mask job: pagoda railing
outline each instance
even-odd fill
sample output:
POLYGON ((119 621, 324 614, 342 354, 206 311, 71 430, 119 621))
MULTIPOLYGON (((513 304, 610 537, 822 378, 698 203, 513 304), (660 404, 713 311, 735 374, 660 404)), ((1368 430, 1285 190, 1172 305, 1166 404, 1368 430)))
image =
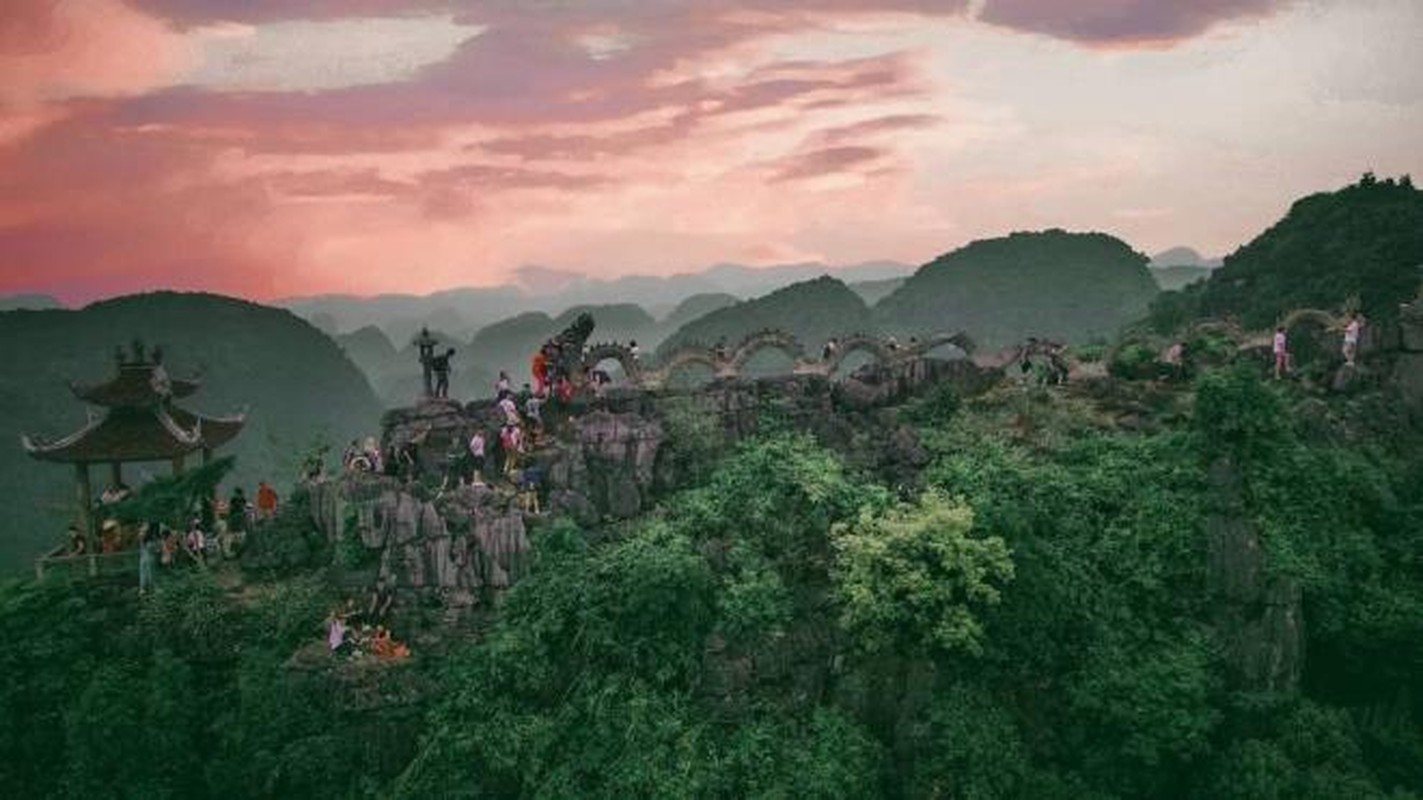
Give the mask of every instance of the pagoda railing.
POLYGON ((68 554, 66 547, 62 546, 36 559, 35 564, 36 580, 43 580, 47 572, 59 572, 68 576, 85 575, 92 576, 118 574, 138 571, 138 550, 127 550, 109 553, 68 554))

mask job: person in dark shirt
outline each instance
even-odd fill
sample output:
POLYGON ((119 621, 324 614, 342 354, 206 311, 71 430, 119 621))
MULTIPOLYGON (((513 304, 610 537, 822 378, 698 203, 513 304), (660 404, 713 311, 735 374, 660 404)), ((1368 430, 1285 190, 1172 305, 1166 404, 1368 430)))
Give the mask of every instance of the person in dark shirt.
POLYGON ((228 530, 235 534, 245 532, 247 520, 248 502, 241 487, 235 487, 228 503, 228 530))
POLYGON ((448 398, 450 367, 450 358, 455 352, 455 348, 449 348, 444 354, 432 357, 431 364, 436 380, 434 396, 440 398, 448 398))

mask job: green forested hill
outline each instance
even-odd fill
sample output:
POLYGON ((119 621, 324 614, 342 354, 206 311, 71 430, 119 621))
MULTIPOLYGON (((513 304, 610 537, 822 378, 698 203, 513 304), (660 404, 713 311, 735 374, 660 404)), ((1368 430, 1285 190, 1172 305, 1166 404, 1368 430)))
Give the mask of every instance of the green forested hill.
POLYGON ((1101 233, 1074 233, 1054 230, 1034 233, 1016 233, 1004 238, 977 241, 923 266, 898 289, 875 306, 875 318, 882 329, 902 335, 965 330, 982 345, 997 346, 1035 336, 1079 341, 1092 336, 1110 336, 1124 323, 1142 316, 1157 291, 1144 257, 1119 240, 1101 233))
POLYGON ((828 338, 868 330, 871 324, 869 310, 859 295, 835 278, 823 276, 816 279, 795 284, 760 297, 716 310, 697 318, 670 335, 659 347, 659 352, 665 354, 685 344, 711 345, 721 339, 733 346, 746 336, 764 329, 781 329, 794 333, 807 348, 817 348, 828 338))
MULTIPOLYGON (((170 373, 178 377, 202 369, 203 389, 181 404, 214 415, 249 409, 246 430, 226 450, 239 456, 234 479, 250 488, 260 478, 276 478, 286 485, 301 452, 320 436, 332 442, 371 430, 381 410, 365 378, 329 338, 288 312, 220 296, 168 292, 125 297, 98 303, 79 310, 0 312, 0 337, 7 351, 0 367, 0 503, 8 511, 0 522, 0 568, 10 572, 40 551, 60 541, 74 493, 72 474, 64 465, 37 463, 27 456, 18 442, 21 432, 58 437, 85 423, 85 407, 69 390, 66 382, 97 383, 112 376, 114 348, 138 338, 163 347, 170 373)), ((128 467, 130 475, 167 472, 166 463, 128 467)))
POLYGON ((1356 295, 1366 316, 1379 320, 1396 317, 1398 304, 1415 296, 1423 275, 1423 193, 1415 188, 1407 176, 1400 180, 1378 180, 1368 174, 1358 183, 1334 192, 1311 195, 1295 202, 1283 219, 1226 258, 1224 266, 1215 271, 1200 295, 1200 311, 1209 316, 1236 315, 1247 327, 1264 328, 1274 324, 1282 312, 1303 307, 1336 309, 1356 295))
POLYGON ((667 316, 663 321, 663 325, 671 332, 675 332, 680 327, 714 311, 736 304, 740 300, 736 296, 725 293, 702 293, 693 295, 680 302, 667 316))

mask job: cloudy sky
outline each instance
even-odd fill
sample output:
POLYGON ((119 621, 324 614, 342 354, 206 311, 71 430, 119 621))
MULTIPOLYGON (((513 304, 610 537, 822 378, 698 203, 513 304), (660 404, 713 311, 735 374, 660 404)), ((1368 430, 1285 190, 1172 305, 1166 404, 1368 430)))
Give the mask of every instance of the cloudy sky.
POLYGON ((760 264, 808 260, 839 264, 885 258, 920 263, 974 239, 1049 227, 1112 232, 1145 253, 1184 243, 1209 254, 1226 254, 1280 217, 1295 197, 1351 183, 1362 172, 1423 175, 1423 3, 1419 0, 373 0, 5 0, 0 6, 0 293, 43 290, 70 302, 152 288, 204 289, 261 299, 322 292, 414 292, 503 282, 521 265, 538 264, 607 276, 685 271, 720 261, 760 264))

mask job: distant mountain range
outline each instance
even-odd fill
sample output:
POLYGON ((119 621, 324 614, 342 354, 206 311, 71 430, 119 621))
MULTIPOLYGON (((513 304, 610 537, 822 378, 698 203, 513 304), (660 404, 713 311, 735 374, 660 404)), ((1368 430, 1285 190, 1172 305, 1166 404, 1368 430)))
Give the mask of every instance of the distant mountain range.
MULTIPOLYGON (((220 415, 248 409, 247 427, 226 451, 239 456, 235 479, 251 491, 260 478, 285 488, 294 478, 300 456, 319 436, 337 447, 355 435, 375 433, 381 408, 363 375, 324 334, 286 311, 216 295, 163 293, 124 297, 93 304, 81 310, 15 311, 0 313, 0 341, 6 342, 6 357, 0 361, 0 497, 0 570, 13 570, 62 540, 74 503, 73 472, 64 465, 34 462, 19 445, 21 433, 55 437, 70 433, 86 423, 86 406, 70 392, 66 382, 101 383, 114 373, 114 349, 136 338, 165 349, 169 372, 179 378, 201 370, 202 390, 181 404, 196 411, 220 415)), ((130 483, 146 473, 167 474, 168 463, 127 466, 130 483)), ((99 470, 95 481, 105 481, 106 471, 99 470)))
POLYGON ((62 308, 62 304, 54 297, 42 294, 15 294, 13 295, 0 296, 0 312, 20 310, 48 310, 62 308))
POLYGON ((486 288, 461 288, 424 295, 381 295, 370 298, 336 294, 275 300, 274 305, 291 310, 331 334, 350 332, 371 324, 381 328, 392 342, 402 346, 424 325, 465 341, 486 326, 519 313, 536 311, 555 316, 570 308, 585 305, 636 304, 655 317, 668 315, 681 303, 697 294, 720 294, 742 299, 759 296, 778 288, 828 274, 847 282, 870 282, 905 277, 915 269, 910 265, 886 260, 838 267, 815 263, 801 263, 759 267, 720 263, 699 272, 664 276, 630 276, 605 280, 545 267, 524 267, 517 271, 518 284, 486 288))

